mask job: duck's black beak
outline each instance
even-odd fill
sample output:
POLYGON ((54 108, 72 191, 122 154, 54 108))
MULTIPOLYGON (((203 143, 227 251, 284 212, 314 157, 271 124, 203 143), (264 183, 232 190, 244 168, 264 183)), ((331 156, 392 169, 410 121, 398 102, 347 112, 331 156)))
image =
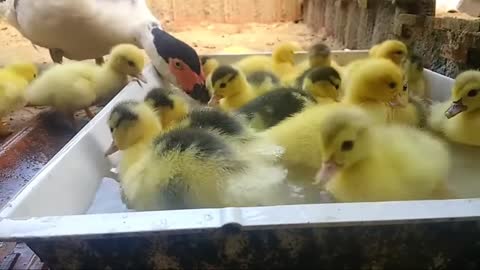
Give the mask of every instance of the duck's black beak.
POLYGON ((195 84, 195 85, 192 92, 191 91, 190 95, 193 99, 197 100, 203 104, 207 104, 210 99, 210 94, 208 90, 204 84, 195 84))

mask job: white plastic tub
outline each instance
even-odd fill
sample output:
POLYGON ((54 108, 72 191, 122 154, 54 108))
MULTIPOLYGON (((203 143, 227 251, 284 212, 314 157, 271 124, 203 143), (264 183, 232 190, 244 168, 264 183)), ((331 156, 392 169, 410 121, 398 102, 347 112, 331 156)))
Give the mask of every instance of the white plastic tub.
MULTIPOLYGON (((109 242, 110 237, 118 238, 133 237, 144 240, 161 241, 166 234, 189 233, 219 229, 228 224, 235 224, 246 231, 266 230, 279 234, 283 229, 305 228, 313 230, 346 226, 361 230, 365 226, 366 231, 376 228, 371 226, 394 224, 398 230, 404 230, 406 224, 440 222, 466 222, 468 226, 480 219, 480 199, 468 199, 437 201, 423 201, 368 203, 301 205, 245 208, 208 209, 148 212, 134 212, 111 214, 84 215, 90 206, 102 177, 111 176, 112 161, 104 158, 103 154, 111 142, 111 136, 106 123, 109 113, 115 104, 124 99, 142 99, 146 93, 154 84, 154 70, 150 67, 145 71, 150 84, 142 89, 136 84, 130 84, 116 97, 56 155, 45 167, 0 213, 0 240, 15 240, 26 241, 45 260, 53 266, 62 267, 79 268, 84 261, 96 261, 95 257, 87 257, 88 251, 76 244, 82 243, 95 250, 96 245, 89 242, 93 239, 109 242), (71 265, 75 257, 82 263, 71 265)), ((426 76, 435 101, 448 99, 453 80, 430 71, 426 70, 426 76)), ((341 64, 366 56, 365 51, 334 52, 335 60, 341 64)), ((122 253, 125 247, 116 246, 111 248, 123 256, 103 260, 95 265, 101 267, 109 266, 109 260, 138 260, 122 253)), ((223 63, 232 63, 245 55, 215 55, 223 63)), ((176 256, 197 256, 203 261, 203 255, 190 251, 176 256)), ((432 252, 441 247, 432 243, 432 252)), ((104 251, 98 251, 99 256, 106 256, 104 251)), ((148 265, 164 265, 162 261, 148 265)), ((303 53, 298 55, 299 59, 306 57, 303 53)), ((153 253, 150 246, 144 248, 153 253)), ((462 243, 466 248, 469 243, 462 243)), ((480 249, 472 244, 472 248, 480 249)))

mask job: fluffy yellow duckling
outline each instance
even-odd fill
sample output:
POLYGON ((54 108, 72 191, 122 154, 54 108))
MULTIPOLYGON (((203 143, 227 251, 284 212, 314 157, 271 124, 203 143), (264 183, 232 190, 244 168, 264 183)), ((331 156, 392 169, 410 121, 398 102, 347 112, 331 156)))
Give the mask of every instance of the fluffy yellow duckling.
POLYGON ((283 164, 290 170, 300 170, 309 175, 307 181, 311 181, 315 173, 320 167, 322 159, 321 154, 319 133, 321 127, 316 124, 325 114, 328 109, 333 108, 330 106, 347 106, 340 103, 334 103, 324 106, 311 106, 307 107, 302 111, 284 120, 262 133, 265 137, 269 138, 272 142, 284 148, 284 153, 281 158, 283 164))
POLYGON ((211 78, 211 85, 213 89, 213 94, 209 104, 214 105, 219 103, 221 108, 227 111, 232 111, 238 109, 256 97, 255 93, 249 84, 243 72, 231 66, 221 66, 214 71, 211 78))
POLYGON ((326 104, 340 101, 340 91, 341 79, 339 74, 334 68, 330 67, 320 67, 312 70, 306 75, 302 84, 303 90, 311 94, 316 100, 318 104, 326 104))
POLYGON ((202 56, 201 59, 201 61, 205 77, 206 78, 207 78, 212 74, 214 70, 220 66, 220 64, 217 59, 213 58, 214 57, 202 56))
POLYGON ((460 74, 456 79, 452 92, 450 100, 446 102, 434 104, 431 109, 431 116, 429 120, 429 126, 434 130, 444 135, 448 140, 459 143, 474 146, 480 146, 480 71, 467 71, 460 74))
POLYGON ((144 100, 149 105, 157 112, 163 128, 167 130, 171 128, 171 127, 184 119, 188 114, 190 110, 189 106, 183 97, 174 94, 165 89, 158 88, 154 88, 147 94, 144 100))
POLYGON ((93 115, 88 108, 96 101, 105 99, 116 94, 125 86, 128 81, 128 75, 144 80, 141 74, 144 64, 144 58, 141 50, 134 46, 125 44, 116 46, 112 50, 111 56, 107 62, 101 67, 90 63, 80 62, 71 62, 61 65, 56 65, 46 71, 37 79, 31 84, 27 91, 27 100, 31 105, 44 106, 50 106, 65 114, 75 128, 76 124, 74 117, 74 112, 84 109, 89 117, 93 119, 93 115))
POLYGON ((298 45, 294 43, 289 42, 283 43, 275 47, 273 53, 271 57, 267 56, 253 56, 247 57, 241 60, 235 64, 236 67, 243 71, 246 76, 247 76, 255 72, 262 71, 272 72, 280 78, 294 72, 295 68, 295 51, 300 49, 298 45))
POLYGON ((31 63, 14 63, 0 70, 0 136, 5 136, 11 133, 7 126, 2 120, 2 118, 11 112, 26 105, 27 102, 25 98, 25 91, 29 83, 35 79, 38 73, 37 67, 31 63))
POLYGON ((401 98, 401 94, 403 90, 403 75, 402 70, 391 61, 384 59, 371 58, 355 62, 355 65, 361 66, 361 68, 356 68, 349 73, 348 80, 344 85, 345 95, 342 101, 344 103, 359 106, 364 109, 379 123, 389 122, 389 115, 392 107, 400 107, 405 106, 404 102, 401 98))
POLYGON ((409 86, 406 83, 403 87, 403 91, 398 94, 398 98, 399 102, 398 106, 390 106, 387 118, 388 118, 387 122, 392 123, 404 124, 412 126, 421 127, 425 127, 428 116, 428 107, 426 102, 422 99, 418 97, 411 95, 409 86))
POLYGON ((407 58, 408 50, 407 46, 403 42, 396 40, 387 40, 372 47, 369 52, 369 56, 376 58, 382 58, 389 59, 394 62, 398 66, 403 67, 407 58))
POLYGON ((338 201, 345 202, 414 200, 452 198, 446 184, 450 166, 449 154, 445 145, 439 140, 417 129, 404 126, 387 125, 374 125, 372 120, 365 112, 354 107, 337 107, 330 109, 324 117, 314 124, 320 126, 319 138, 322 151, 322 167, 317 174, 316 183, 325 185, 325 189, 338 201))
POLYGON ((110 58, 99 71, 97 75, 96 85, 97 101, 109 100, 115 96, 121 90, 125 87, 128 82, 128 75, 144 82, 146 81, 142 74, 145 64, 144 54, 143 54, 142 50, 135 46, 130 44, 121 44, 114 47, 111 51, 110 58))
POLYGON ((159 135, 161 127, 156 115, 147 104, 135 102, 125 102, 117 105, 111 113, 108 124, 112 132, 114 143, 123 153, 120 168, 120 181, 127 205, 136 210, 153 210, 212 207, 269 205, 280 202, 285 195, 283 183, 285 172, 280 168, 271 166, 254 156, 244 154, 221 135, 213 130, 206 128, 179 127, 159 135))
POLYGON ((315 99, 309 94, 303 91, 292 88, 278 88, 256 98, 251 101, 237 111, 237 113, 243 117, 249 122, 250 126, 256 130, 264 130, 276 125, 285 119, 301 111, 305 108, 316 103, 315 99))
POLYGON ((423 62, 422 58, 416 55, 412 54, 409 58, 407 65, 406 71, 407 81, 410 93, 410 95, 424 99, 429 98, 430 94, 426 86, 426 81, 424 75, 424 71, 423 62))

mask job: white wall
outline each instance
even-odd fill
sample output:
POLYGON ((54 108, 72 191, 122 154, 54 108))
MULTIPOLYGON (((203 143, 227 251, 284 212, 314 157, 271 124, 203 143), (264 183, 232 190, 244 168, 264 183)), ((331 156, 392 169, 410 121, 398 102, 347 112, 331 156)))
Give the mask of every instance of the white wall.
POLYGON ((461 0, 436 0, 436 13, 445 13, 449 10, 456 10, 457 8, 457 6, 460 1, 461 0))

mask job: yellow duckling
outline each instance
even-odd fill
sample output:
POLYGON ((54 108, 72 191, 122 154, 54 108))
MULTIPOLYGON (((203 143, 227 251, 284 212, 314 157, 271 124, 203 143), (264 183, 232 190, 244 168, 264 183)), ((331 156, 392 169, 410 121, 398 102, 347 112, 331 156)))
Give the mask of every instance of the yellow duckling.
POLYGON ((154 111, 144 103, 129 101, 118 104, 112 111, 108 123, 112 133, 114 144, 123 152, 120 167, 120 181, 127 205, 136 210, 153 210, 214 207, 271 205, 285 200, 284 185, 285 172, 281 168, 270 165, 255 156, 251 156, 252 151, 246 155, 217 132, 206 128, 178 127, 159 135, 162 128, 154 111))
POLYGON ((220 64, 217 59, 213 58, 214 57, 202 56, 201 59, 201 61, 205 77, 206 78, 207 78, 212 74, 214 70, 220 66, 220 64))
POLYGON ((331 67, 333 62, 331 56, 331 52, 330 47, 323 43, 317 43, 310 47, 308 52, 307 59, 303 61, 297 66, 295 71, 288 75, 284 77, 283 83, 286 85, 290 85, 301 88, 304 80, 306 76, 311 70, 315 68, 326 67, 331 67))
POLYGON ((341 79, 339 74, 334 68, 330 67, 320 67, 312 70, 305 76, 302 87, 304 91, 308 92, 315 98, 318 104, 326 104, 340 101, 340 91, 341 79))
POLYGON ((424 99, 428 99, 430 95, 426 86, 426 81, 424 75, 424 71, 423 62, 422 58, 412 53, 409 58, 407 65, 406 71, 408 87, 409 87, 410 95, 424 99))
POLYGON ((429 126, 434 130, 444 135, 448 140, 467 145, 476 146, 480 146, 480 71, 472 71, 462 72, 457 78, 453 87, 451 97, 449 101, 432 105, 431 116, 429 120, 429 126))
POLYGON ((310 182, 319 168, 322 160, 321 154, 319 133, 321 127, 316 124, 326 113, 333 106, 348 106, 340 103, 334 103, 324 106, 307 106, 304 110, 285 119, 276 125, 268 129, 261 134, 273 141, 272 142, 284 148, 285 151, 281 158, 282 163, 289 171, 301 171, 308 176, 306 180, 310 182))
POLYGON ((234 65, 241 70, 247 76, 255 72, 261 71, 272 72, 278 77, 281 78, 295 71, 295 51, 298 51, 300 48, 297 44, 289 42, 283 43, 275 47, 273 53, 271 57, 267 56, 253 56, 247 57, 241 60, 234 65))
POLYGON ((14 63, 0 70, 0 136, 5 136, 10 134, 11 132, 2 120, 2 118, 11 112, 20 108, 27 104, 25 97, 26 89, 29 83, 35 79, 38 73, 37 67, 31 63, 14 63))
POLYGON ((146 81, 142 74, 145 63, 144 55, 141 49, 131 44, 121 44, 112 48, 110 55, 110 59, 104 64, 97 75, 96 85, 97 101, 102 101, 109 100, 112 98, 126 86, 128 82, 128 75, 141 81, 146 82, 146 81))
POLYGON ((162 125, 163 129, 168 130, 174 125, 183 120, 188 115, 189 111, 189 107, 187 103, 183 97, 170 93, 165 89, 158 88, 154 88, 147 94, 144 100, 149 105, 156 111, 158 115, 162 125))
POLYGON ((361 110, 354 107, 337 107, 330 109, 324 117, 314 124, 321 126, 319 135, 323 162, 316 178, 316 184, 323 184, 325 188, 337 201, 344 202, 387 201, 408 200, 446 199, 452 197, 446 183, 450 166, 449 154, 445 145, 441 142, 428 134, 417 129, 404 126, 384 125, 375 125, 370 117, 361 110))
POLYGON ((420 98, 410 95, 410 90, 408 85, 404 85, 402 90, 398 95, 398 102, 397 106, 390 106, 387 118, 389 123, 393 123, 404 124, 412 126, 421 127, 425 127, 426 125, 428 110, 426 102, 420 98))
POLYGON ((254 99, 239 109, 236 113, 244 118, 248 121, 250 126, 256 130, 264 130, 276 125, 285 119, 301 111, 305 108, 316 103, 314 97, 303 91, 292 88, 278 88, 269 92, 254 99))
POLYGON ((221 108, 227 111, 232 111, 238 109, 256 97, 255 93, 249 84, 244 74, 236 68, 229 66, 221 66, 214 71, 211 78, 211 83, 213 90, 213 94, 209 104, 214 105, 219 103, 221 108))
POLYGON ((128 75, 132 76, 144 81, 143 77, 141 73, 144 65, 144 58, 141 50, 134 46, 124 44, 113 47, 110 59, 101 67, 94 64, 83 62, 71 62, 61 65, 56 65, 46 71, 37 79, 31 84, 27 91, 27 99, 31 105, 44 106, 50 106, 65 114, 75 128, 76 124, 74 117, 74 112, 84 109, 89 117, 93 119, 93 115, 88 108, 96 101, 111 97, 117 93, 125 86, 128 81, 128 75))
POLYGON ((372 47, 369 52, 369 56, 376 58, 382 58, 389 59, 395 63, 398 66, 403 68, 404 65, 407 58, 408 50, 407 46, 402 42, 398 40, 387 40, 372 47))
POLYGON ((379 123, 389 122, 391 117, 389 117, 390 113, 392 107, 400 107, 405 106, 400 94, 403 90, 403 75, 402 70, 391 61, 384 59, 378 59, 372 58, 358 61, 354 64, 362 67, 356 68, 349 73, 347 82, 344 85, 345 95, 342 101, 343 103, 355 105, 364 109, 379 123))

